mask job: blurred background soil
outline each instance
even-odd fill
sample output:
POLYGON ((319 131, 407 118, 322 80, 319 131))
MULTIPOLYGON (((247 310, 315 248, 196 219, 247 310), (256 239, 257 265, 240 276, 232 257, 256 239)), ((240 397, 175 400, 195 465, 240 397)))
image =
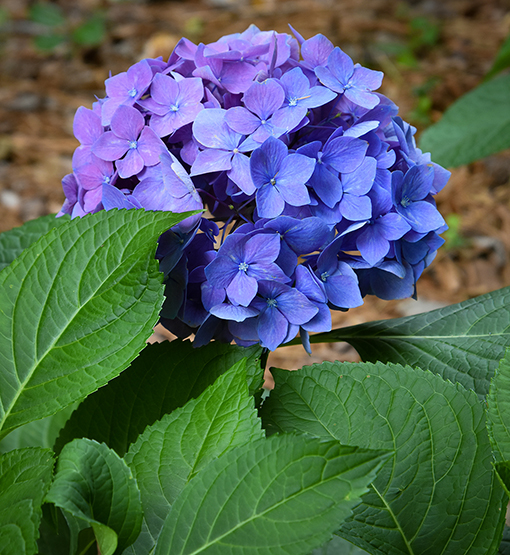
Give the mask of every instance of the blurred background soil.
MULTIPOLYGON (((401 117, 418 128, 418 143, 420 131, 440 118, 446 107, 481 82, 510 29, 510 0, 197 0, 193 1, 91 0, 64 0, 42 4, 25 0, 0 0, 0 232, 20 225, 25 221, 59 210, 63 201, 61 178, 71 171, 71 155, 78 144, 71 133, 74 114, 79 105, 90 107, 96 96, 104 97, 104 80, 145 57, 168 56, 182 35, 197 42, 211 42, 225 34, 240 32, 254 22, 260 29, 287 32, 289 23, 306 38, 321 32, 359 63, 386 73, 381 91, 399 105, 401 117)), ((450 226, 444 247, 418 283, 418 300, 383 301, 369 297, 362 307, 334 315, 334 327, 423 312, 510 285, 510 151, 452 170, 451 180, 437 198, 439 208, 450 226)), ((292 368, 324 360, 357 360, 357 353, 346 344, 315 345, 310 358, 301 347, 286 347, 270 355, 270 365, 292 368)))

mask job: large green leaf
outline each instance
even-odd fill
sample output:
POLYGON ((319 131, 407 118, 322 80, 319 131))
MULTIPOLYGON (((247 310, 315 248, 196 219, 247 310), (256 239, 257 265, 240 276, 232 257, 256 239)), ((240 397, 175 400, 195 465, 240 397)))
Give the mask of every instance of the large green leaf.
POLYGON ((435 162, 445 166, 459 166, 498 152, 510 146, 510 75, 502 75, 482 84, 459 99, 444 113, 442 119, 437 123, 425 130, 421 137, 420 148, 425 151, 430 151, 435 162))
POLYGON ((155 550, 156 555, 178 555, 202 553, 210 555, 265 554, 277 555, 282 554, 305 555, 328 539, 338 523, 348 516, 374 477, 377 469, 388 454, 341 445, 337 442, 288 434, 259 440, 231 449, 202 469, 185 487, 175 502, 165 522, 155 550))
POLYGON ((107 444, 122 457, 130 445, 147 426, 186 403, 189 399, 198 397, 215 379, 242 358, 247 357, 247 368, 251 385, 259 387, 263 374, 260 364, 261 348, 257 346, 246 349, 241 347, 215 342, 195 350, 191 342, 177 340, 147 346, 138 358, 134 360, 129 368, 109 383, 107 388, 100 389, 85 400, 71 417, 62 431, 55 446, 58 453, 67 442, 78 437, 88 437, 107 444))
POLYGON ((96 213, 62 224, 31 245, 11 265, 0 272, 0 430, 0 437, 19 426, 54 413, 89 394, 120 373, 142 349, 156 321, 163 299, 162 279, 154 254, 158 235, 187 215, 137 210, 113 210, 96 213))
POLYGON ((54 214, 50 214, 27 222, 21 226, 4 232, 0 234, 0 270, 6 267, 28 247, 33 243, 52 229, 61 225, 69 221, 70 217, 66 215, 56 218, 54 214))
POLYGON ((46 496, 46 501, 53 503, 93 528, 101 555, 112 555, 117 548, 121 551, 135 540, 139 533, 143 516, 138 488, 129 468, 119 456, 105 445, 86 439, 78 439, 65 446, 58 460, 56 476, 46 496))
MULTIPOLYGON (((215 383, 203 392, 198 399, 189 401, 185 406, 167 415, 146 430, 130 448, 124 459, 131 468, 140 488, 145 519, 149 533, 153 538, 157 538, 173 503, 191 478, 208 463, 229 449, 264 436, 254 403, 254 399, 249 393, 246 381, 246 360, 242 360, 217 379, 215 383)), ((137 550, 136 542, 132 549, 141 555, 147 553, 147 539, 142 536, 137 550)))
POLYGON ((53 454, 49 449, 27 448, 12 451, 0 456, 0 552, 4 555, 31 555, 37 553, 37 539, 39 535, 38 529, 42 513, 41 508, 44 496, 49 488, 52 476, 53 462, 53 454))
POLYGON ((11 450, 27 447, 35 447, 52 448, 59 433, 72 413, 76 408, 78 404, 73 404, 58 412, 45 418, 31 422, 15 429, 0 441, 0 453, 5 453, 11 450))
POLYGON ((341 526, 338 533, 370 553, 391 555, 448 554, 471 554, 488 555, 496 550, 504 517, 502 509, 504 494, 492 470, 492 456, 486 429, 484 410, 476 395, 460 386, 446 382, 432 373, 399 365, 334 363, 325 363, 292 372, 274 369, 276 386, 263 407, 263 419, 268 429, 287 431, 299 430, 323 437, 333 437, 343 443, 376 449, 392 449, 395 454, 381 470, 352 517, 341 526))
POLYGON ((487 426, 495 458, 497 462, 510 461, 510 348, 502 360, 492 380, 488 397, 487 426))
POLYGON ((446 380, 461 383, 464 387, 474 390, 481 398, 488 393, 491 378, 505 352, 506 347, 510 346, 510 286, 451 306, 412 316, 390 320, 377 321, 336 330, 310 337, 312 343, 345 341, 351 344, 358 352, 363 360, 372 362, 383 361, 416 366, 438 374, 446 380))

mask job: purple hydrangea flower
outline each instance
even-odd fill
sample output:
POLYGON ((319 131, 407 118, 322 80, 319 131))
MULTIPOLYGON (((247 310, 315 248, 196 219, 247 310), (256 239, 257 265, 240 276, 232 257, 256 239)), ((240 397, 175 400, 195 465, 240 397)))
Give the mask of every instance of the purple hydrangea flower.
POLYGON ((362 107, 370 109, 374 108, 379 102, 379 97, 372 92, 380 87, 383 76, 382 72, 375 71, 364 68, 358 65, 354 65, 350 57, 337 47, 328 55, 327 66, 319 66, 315 68, 315 73, 317 77, 325 86, 338 93, 343 93, 347 99, 362 107))
POLYGON ((227 111, 225 120, 229 127, 238 133, 245 135, 251 135, 251 138, 258 143, 262 143, 270 136, 277 137, 282 135, 286 130, 286 125, 280 129, 274 125, 273 115, 283 104, 285 97, 285 93, 283 87, 275 80, 269 79, 261 83, 255 81, 246 92, 243 97, 244 107, 234 107, 227 111))
POLYGON ((445 225, 444 220, 433 204, 426 198, 429 197, 434 177, 434 168, 430 165, 426 166, 413 166, 407 171, 405 175, 399 171, 395 171, 392 176, 392 192, 393 202, 397 211, 411 226, 413 230, 423 234, 437 229, 445 225))
POLYGON ((132 106, 143 96, 152 81, 153 75, 152 69, 147 60, 142 60, 128 69, 129 70, 109 78, 105 82, 107 97, 105 101, 102 105, 101 113, 102 125, 105 126, 109 125, 115 112, 120 105, 132 106))
POLYGON ((152 113, 149 124, 159 137, 164 137, 173 133, 185 125, 192 122, 204 106, 200 103, 204 93, 202 80, 195 78, 176 80, 167 75, 159 73, 155 75, 150 90, 151 97, 138 101, 141 106, 152 113))
POLYGON ((196 44, 183 37, 169 57, 137 62, 126 72, 106 79, 106 98, 96 100, 92 110, 79 108, 72 127, 80 143, 73 157, 73 172, 62 179, 66 199, 60 213, 79 217, 91 212, 116 208, 197 212, 161 235, 156 255, 165 278, 165 299, 160 322, 180 338, 195 334, 195 345, 205 344, 212 339, 273 349, 300 334, 305 349, 310 350, 309 334, 331 330, 331 309, 345 310, 359 306, 368 293, 386 299, 416 296, 416 281, 434 258, 446 226, 435 205, 434 195, 444 186, 449 174, 415 146, 415 129, 399 118, 397 105, 377 91, 383 74, 360 66, 322 35, 309 38, 259 29, 253 25, 241 33, 229 34, 210 44, 196 44))
POLYGON ((165 150, 164 146, 153 130, 146 126, 142 114, 134 108, 127 106, 120 106, 115 113, 111 122, 111 131, 107 131, 97 139, 92 148, 93 154, 105 161, 117 161, 116 166, 120 177, 127 178, 140 173, 145 166, 152 166, 158 163, 160 154, 165 150))
POLYGON ((197 175, 219 171, 228 170, 228 175, 238 186, 244 192, 249 195, 254 193, 255 187, 252 181, 250 172, 249 159, 244 153, 252 149, 246 147, 243 142, 244 136, 234 131, 226 124, 225 119, 228 112, 222 109, 209 109, 201 112, 197 117, 193 125, 193 134, 197 141, 207 149, 198 153, 191 170, 192 175, 197 175))
POLYGON ((256 318, 249 318, 240 323, 230 324, 229 329, 241 339, 246 338, 249 342, 251 337, 256 337, 262 346, 270 350, 274 350, 281 344, 293 338, 297 333, 299 327, 312 319, 318 313, 318 308, 300 291, 285 284, 272 281, 260 281, 259 286, 259 295, 253 299, 252 306, 260 312, 256 318))
POLYGON ((256 198, 258 215, 262 218, 272 218, 282 214, 286 204, 294 206, 304 206, 310 201, 307 189, 305 184, 312 175, 316 162, 312 159, 297 153, 288 154, 288 150, 284 143, 271 137, 264 142, 262 146, 253 152, 250 161, 251 176, 254 184, 257 189, 256 198))
POLYGON ((286 282, 290 280, 274 262, 278 256, 280 248, 280 241, 276 235, 258 234, 247 236, 240 234, 235 234, 228 237, 223 244, 216 257, 205 269, 205 275, 212 286, 219 288, 225 288, 229 300, 235 305, 248 306, 257 293, 259 280, 275 280, 286 282))

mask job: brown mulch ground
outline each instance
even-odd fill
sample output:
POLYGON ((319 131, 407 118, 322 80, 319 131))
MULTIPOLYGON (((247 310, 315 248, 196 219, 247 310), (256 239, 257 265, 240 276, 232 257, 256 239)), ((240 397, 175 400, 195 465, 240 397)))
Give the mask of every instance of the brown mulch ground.
MULTIPOLYGON (((288 22, 306 37, 322 32, 363 65, 386 72, 382 91, 400 106, 402 117, 421 129, 438 118, 453 101, 482 81, 510 28, 510 2, 501 0, 434 0, 398 2, 391 0, 205 0, 173 2, 74 0, 54 2, 62 7, 71 28, 99 9, 106 15, 107 33, 101 47, 89 48, 64 45, 47 54, 34 47, 33 38, 40 30, 28 20, 29 0, 2 0, 4 22, 0 29, 0 232, 22 224, 26 220, 58 211, 63 201, 60 179, 71 170, 71 156, 78 143, 72 136, 72 118, 79 105, 91 106, 95 96, 104 97, 104 80, 112 73, 124 71, 141 57, 168 56, 178 39, 184 35, 196 42, 210 42, 224 34, 242 31, 252 22, 264 30, 286 31, 288 22)), ((451 181, 436 199, 443 215, 456 214, 460 222, 455 242, 444 248, 419 282, 419 301, 387 302, 369 298, 363 307, 335 316, 335 327, 429 310, 510 285, 510 155, 509 151, 454 170, 451 181)), ((285 348, 270 356, 270 364, 291 368, 323 360, 356 360, 357 354, 346 344, 317 345, 311 358, 300 348, 285 348)))

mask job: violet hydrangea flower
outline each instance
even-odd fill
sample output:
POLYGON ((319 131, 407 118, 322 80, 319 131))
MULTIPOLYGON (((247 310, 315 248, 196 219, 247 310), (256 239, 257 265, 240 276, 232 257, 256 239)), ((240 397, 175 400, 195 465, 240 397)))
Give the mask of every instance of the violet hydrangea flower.
POLYGON ((106 161, 117 161, 117 169, 120 177, 127 178, 140 173, 145 166, 153 166, 159 162, 159 155, 164 151, 164 147, 157 135, 149 127, 145 126, 142 114, 134 108, 127 106, 120 106, 115 113, 111 122, 111 129, 99 137, 92 147, 92 152, 98 157, 106 161))
POLYGON ((276 280, 287 282, 288 278, 274 262, 278 256, 280 248, 279 238, 275 235, 261 234, 250 236, 245 236, 241 234, 233 234, 225 241, 217 256, 205 269, 205 274, 209 282, 215 287, 224 288, 231 302, 237 305, 248 306, 255 296, 258 289, 258 281, 263 279, 276 280))
POLYGON ((59 215, 81 216, 104 209, 136 209, 198 212, 161 235, 156 256, 165 280, 165 298, 160 322, 180 338, 195 334, 196 346, 215 340, 274 349, 299 334, 306 349, 310 351, 310 334, 331 330, 331 310, 349 310, 361 305, 366 294, 388 299, 416 296, 416 281, 432 261, 443 240, 438 235, 447 229, 433 199, 450 175, 416 147, 413 128, 398 117, 398 107, 378 91, 383 73, 362 67, 321 34, 306 39, 293 29, 294 35, 261 30, 252 24, 247 30, 222 37, 214 43, 197 45, 183 37, 168 59, 144 60, 106 81, 106 97, 77 112, 73 128, 80 143, 73 157, 73 172, 62 179, 66 199, 59 215))
POLYGON ((262 218, 272 218, 282 214, 286 204, 294 206, 303 206, 309 202, 309 195, 305 184, 312 175, 316 162, 312 159, 297 153, 288 154, 288 150, 284 143, 271 137, 265 141, 261 147, 254 151, 250 159, 250 166, 253 183, 257 189, 256 198, 258 215, 262 218))
POLYGON ((153 72, 147 60, 142 60, 129 68, 127 72, 124 72, 109 78, 105 82, 107 97, 102 106, 102 126, 110 125, 111 120, 115 112, 120 105, 131 106, 140 99, 148 88, 153 78, 153 72))

